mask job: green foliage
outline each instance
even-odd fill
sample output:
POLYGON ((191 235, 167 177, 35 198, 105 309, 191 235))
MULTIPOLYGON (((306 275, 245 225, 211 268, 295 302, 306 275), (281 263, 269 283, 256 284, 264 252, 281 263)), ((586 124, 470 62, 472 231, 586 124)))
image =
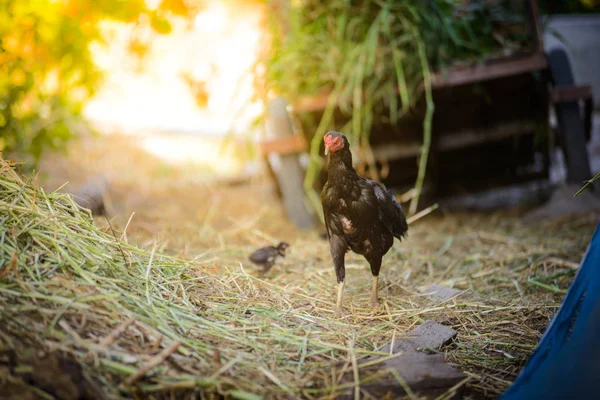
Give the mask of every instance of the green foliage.
MULTIPOLYGON (((287 12, 272 8, 270 25, 272 43, 265 56, 267 71, 264 84, 267 92, 274 92, 293 102, 301 97, 325 93, 329 94, 329 104, 317 126, 307 126, 310 131, 315 133, 311 148, 311 161, 305 183, 305 187, 317 210, 319 201, 312 187, 322 161, 319 152, 322 137, 327 130, 336 128, 348 134, 352 146, 367 146, 372 125, 379 122, 394 123, 407 114, 420 98, 424 87, 426 94, 427 110, 423 127, 426 144, 430 135, 433 103, 427 78, 431 69, 442 69, 457 62, 475 62, 481 59, 525 47, 527 39, 523 6, 515 9, 510 1, 426 0, 422 1, 402 0, 327 1, 305 0, 294 2, 287 12), (343 127, 333 120, 333 111, 336 106, 350 119, 343 127)), ((421 155, 426 161, 420 163, 420 170, 426 167, 427 151, 425 146, 421 155)), ((424 170, 418 173, 422 180, 424 170)))
POLYGON ((73 136, 83 105, 96 92, 102 76, 93 62, 89 47, 92 42, 103 40, 99 24, 103 20, 119 21, 124 23, 149 24, 159 33, 168 33, 171 29, 168 18, 172 15, 188 14, 189 9, 183 0, 164 0, 156 10, 149 10, 143 0, 67 0, 63 1, 43 0, 0 0, 0 152, 17 152, 23 156, 27 155, 34 164, 46 148, 60 149, 73 136))
POLYGON ((583 187, 577 191, 575 195, 573 196, 575 197, 579 195, 585 190, 592 184, 597 180, 600 179, 600 173, 597 173, 592 179, 585 181, 585 183, 583 187))
MULTIPOLYGON (((272 43, 267 56, 267 86, 285 96, 294 99, 303 95, 313 95, 324 90, 331 91, 338 79, 348 79, 341 94, 351 95, 355 86, 363 84, 365 91, 376 93, 389 83, 406 86, 409 92, 414 92, 422 80, 423 74, 418 55, 418 40, 424 42, 428 60, 434 68, 443 67, 460 60, 472 60, 511 49, 521 48, 526 37, 522 29, 514 28, 524 25, 524 15, 504 2, 472 2, 445 0, 412 1, 408 0, 352 1, 326 1, 308 0, 291 7, 287 15, 271 19, 272 43), (347 76, 342 75, 348 65, 352 67, 347 76)), ((393 86, 384 90, 386 96, 393 86)))

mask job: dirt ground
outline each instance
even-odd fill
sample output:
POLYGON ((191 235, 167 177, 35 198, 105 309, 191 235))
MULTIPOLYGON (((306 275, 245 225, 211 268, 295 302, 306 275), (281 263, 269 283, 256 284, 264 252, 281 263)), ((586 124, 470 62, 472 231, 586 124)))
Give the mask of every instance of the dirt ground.
MULTIPOLYGON (((466 319, 452 310, 437 321, 450 325, 459 332, 457 343, 446 350, 446 358, 472 377, 470 390, 486 397, 493 397, 505 390, 516 377, 560 303, 598 222, 598 214, 589 214, 532 224, 523 224, 519 217, 521 210, 482 214, 449 213, 439 210, 410 225, 408 240, 395 245, 385 258, 381 277, 380 296, 384 304, 384 312, 374 315, 368 304, 370 281, 367 262, 355 255, 347 255, 347 280, 344 305, 350 317, 349 324, 363 325, 387 319, 407 318, 404 309, 414 308, 413 299, 432 283, 471 291, 484 302, 495 302, 495 313, 506 314, 504 322, 466 319)), ((211 266, 215 275, 242 269, 255 276, 258 270, 247 261, 248 255, 257 247, 285 240, 291 244, 291 253, 281 266, 274 267, 264 280, 270 284, 310 298, 323 300, 309 312, 322 316, 331 316, 335 299, 335 279, 327 242, 320 237, 320 231, 299 232, 289 223, 269 181, 258 178, 248 183, 226 184, 208 180, 192 166, 173 167, 137 148, 135 138, 116 136, 87 137, 72 145, 67 155, 53 154, 45 156, 40 167, 39 181, 49 192, 69 182, 63 190, 75 189, 91 177, 104 175, 109 183, 107 202, 109 218, 97 217, 95 223, 107 230, 111 226, 129 242, 211 266)), ((409 314, 415 323, 428 317, 428 311, 409 314)))

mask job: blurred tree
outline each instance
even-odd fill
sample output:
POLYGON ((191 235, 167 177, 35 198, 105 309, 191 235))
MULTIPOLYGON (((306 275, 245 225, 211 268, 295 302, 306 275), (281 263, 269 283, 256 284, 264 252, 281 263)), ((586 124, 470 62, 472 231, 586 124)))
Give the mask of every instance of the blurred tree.
MULTIPOLYGON (((95 92, 100 82, 101 74, 93 62, 89 46, 94 41, 103 42, 100 22, 110 20, 149 26, 157 33, 167 33, 171 31, 170 17, 190 15, 193 10, 191 5, 184 0, 161 0, 152 7, 142 0, 0 0, 0 152, 15 152, 28 157, 29 164, 34 166, 45 148, 61 149, 75 133, 75 127, 84 104, 95 92)), ((138 51, 144 44, 137 44, 132 49, 138 51)))

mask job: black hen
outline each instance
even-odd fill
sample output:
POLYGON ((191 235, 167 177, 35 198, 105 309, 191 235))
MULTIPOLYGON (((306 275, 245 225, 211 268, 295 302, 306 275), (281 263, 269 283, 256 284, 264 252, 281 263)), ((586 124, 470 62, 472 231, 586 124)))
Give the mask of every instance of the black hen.
POLYGON ((263 267, 263 270, 261 272, 261 276, 268 272, 273 265, 278 262, 280 257, 284 259, 287 249, 291 246, 285 242, 280 242, 276 247, 272 246, 263 247, 257 250, 249 256, 249 260, 258 265, 263 267))
POLYGON ((326 152, 329 156, 328 179, 321 193, 325 222, 338 283, 338 291, 335 316, 340 318, 342 309, 341 305, 345 278, 345 253, 349 250, 364 256, 369 263, 373 277, 372 281, 371 302, 374 307, 378 305, 377 289, 378 277, 383 257, 393 245, 394 236, 401 240, 406 234, 408 227, 402 208, 391 193, 382 185, 374 181, 366 179, 358 175, 352 165, 352 157, 349 147, 349 142, 343 134, 338 132, 328 132, 324 138, 326 152))

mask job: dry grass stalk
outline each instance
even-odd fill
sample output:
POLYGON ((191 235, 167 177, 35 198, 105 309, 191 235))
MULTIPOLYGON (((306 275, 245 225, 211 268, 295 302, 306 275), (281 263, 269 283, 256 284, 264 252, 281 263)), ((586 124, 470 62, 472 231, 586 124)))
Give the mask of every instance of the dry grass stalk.
MULTIPOLYGON (((18 351, 33 347, 59 351, 81 363, 89 375, 101 384, 108 397, 133 396, 133 388, 122 385, 149 365, 154 366, 153 374, 141 373, 134 390, 159 398, 167 398, 171 391, 183 395, 200 391, 207 396, 220 394, 239 398, 278 397, 334 398, 344 389, 357 389, 371 377, 362 375, 360 359, 371 354, 383 355, 377 349, 430 318, 460 331, 454 343, 443 349, 447 359, 469 374, 467 389, 492 398, 503 392, 517 375, 562 299, 562 294, 527 282, 532 279, 554 289, 565 290, 575 271, 559 259, 575 264, 585 249, 597 220, 591 217, 576 219, 536 236, 536 230, 500 216, 450 216, 413 223, 408 241, 391 249, 383 267, 380 291, 384 306, 375 314, 368 304, 368 268, 360 258, 348 254, 346 317, 341 320, 331 319, 335 281, 326 243, 313 233, 297 236, 285 264, 264 280, 257 278, 245 258, 258 243, 279 239, 280 233, 261 222, 236 225, 223 249, 215 249, 216 238, 231 227, 219 224, 244 205, 252 202, 234 190, 220 199, 228 213, 216 210, 202 231, 185 215, 164 226, 142 207, 128 228, 129 243, 116 239, 108 228, 104 231, 69 197, 58 192, 49 193, 21 179, 5 161, 0 163, 0 271, 8 271, 0 280, 0 346, 18 351), (178 246, 190 242, 186 260, 163 254, 161 248, 175 252, 178 248, 152 239, 132 244, 146 229, 135 222, 154 221, 156 231, 164 229, 178 246), (471 297, 461 295, 444 302, 432 302, 419 291, 435 281, 473 293, 471 297), (182 343, 166 362, 152 361, 162 342, 182 343), (356 372, 357 381, 342 385, 339 380, 345 371, 332 370, 340 360, 347 360, 345 368, 356 372), (115 328, 125 316, 137 321, 126 329, 115 328), (171 226, 182 226, 175 235, 171 226)), ((215 202, 203 192, 195 194, 170 188, 160 212, 172 219, 180 210, 168 208, 174 197, 209 205, 215 202)), ((242 210, 248 216, 265 205, 256 201, 256 208, 242 210)), ((113 221, 123 229, 131 212, 125 212, 123 221, 113 221)), ((205 214, 199 211, 193 220, 205 220, 205 214)))
POLYGON ((100 345, 104 346, 108 346, 115 342, 127 329, 129 326, 135 322, 135 319, 129 319, 121 324, 116 328, 107 336, 103 338, 100 342, 100 345))
POLYGON ((181 343, 180 341, 175 341, 168 347, 151 359, 132 375, 126 379, 125 384, 130 385, 137 381, 141 378, 149 371, 162 363, 177 350, 181 343))

